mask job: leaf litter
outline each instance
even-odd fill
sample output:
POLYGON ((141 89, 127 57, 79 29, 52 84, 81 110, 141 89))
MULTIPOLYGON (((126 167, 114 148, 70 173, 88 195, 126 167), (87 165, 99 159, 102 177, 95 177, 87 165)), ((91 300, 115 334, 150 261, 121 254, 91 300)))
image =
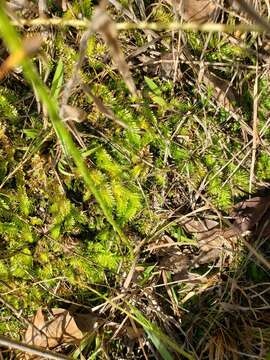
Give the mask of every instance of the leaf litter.
MULTIPOLYGON (((60 308, 53 308, 51 311, 51 319, 47 318, 44 309, 39 308, 33 318, 32 323, 28 327, 24 335, 23 342, 28 345, 32 345, 47 349, 53 349, 60 345, 75 344, 79 344, 81 340, 85 337, 85 334, 90 333, 96 330, 98 326, 102 323, 101 319, 91 313, 87 314, 72 313, 66 309, 60 308)), ((23 360, 38 358, 35 356, 20 353, 17 358, 23 360)))
MULTIPOLYGON (((270 196, 263 197, 255 197, 239 202, 233 207, 229 217, 231 220, 226 222, 222 229, 219 222, 211 219, 197 219, 191 218, 182 225, 187 234, 194 236, 197 240, 197 255, 191 247, 179 244, 177 251, 173 243, 169 248, 164 248, 154 251, 159 259, 159 265, 160 269, 171 271, 172 273, 177 274, 176 279, 181 280, 190 278, 190 269, 203 265, 214 263, 216 267, 224 266, 228 266, 233 258, 233 254, 237 247, 237 242, 239 238, 248 235, 251 241, 254 236, 266 237, 270 237, 270 224, 268 220, 270 215, 270 196)), ((163 242, 167 243, 171 241, 166 238, 163 242)))
POLYGON ((215 20, 220 10, 218 6, 218 1, 213 2, 208 0, 167 0, 168 3, 174 6, 175 10, 180 14, 185 21, 202 23, 209 22, 215 20))
MULTIPOLYGON (((219 222, 207 219, 193 219, 182 225, 186 232, 198 240, 197 251, 193 252, 191 247, 179 245, 177 252, 172 240, 171 246, 156 255, 161 258, 158 264, 162 270, 172 272, 175 278, 191 280, 190 271, 193 267, 213 263, 218 267, 220 264, 219 259, 232 253, 238 237, 243 236, 254 231, 262 236, 266 236, 269 231, 269 226, 265 219, 267 219, 269 206, 265 198, 254 198, 252 199, 243 201, 235 206, 230 214, 231 221, 226 223, 222 229, 219 222)), ((33 327, 40 334, 45 333, 45 339, 38 335, 34 336, 38 338, 41 343, 46 340, 46 346, 53 345, 57 338, 58 342, 55 346, 62 344, 74 344, 80 342, 84 334, 84 330, 78 325, 76 321, 74 326, 74 315, 68 312, 65 316, 61 311, 65 312, 67 310, 61 309, 53 311, 53 319, 49 320, 45 320, 45 314, 40 308, 37 313, 37 326, 34 319, 32 329, 29 330, 28 339, 29 343, 34 342, 33 335, 34 334, 33 327), (41 326, 40 332, 37 330, 41 326), (61 331, 56 331, 61 327, 61 331), (51 320, 52 325, 48 324, 51 320)), ((209 21, 208 13, 210 15, 215 6, 214 2, 206 1, 183 1, 184 10, 188 14, 182 13, 183 18, 188 21, 209 21), (206 11, 201 8, 196 8, 198 5, 205 8, 206 11), (192 15, 192 6, 196 6, 195 7, 192 15), (200 13, 201 19, 198 17, 200 13)), ((94 102, 99 111, 108 117, 117 122, 117 119, 109 108, 105 107, 98 99, 92 96, 94 102)), ((220 89, 224 88, 223 93, 227 96, 230 90, 229 83, 222 79, 220 80, 224 83, 220 86, 216 85, 220 89)), ((219 102, 226 108, 227 99, 221 99, 218 95, 215 99, 219 102)), ((205 77, 207 72, 203 71, 202 81, 206 86, 211 85, 211 81, 207 84, 205 77)), ((110 48, 108 38, 113 34, 113 30, 106 38, 106 33, 103 37, 110 48)), ((126 82, 129 83, 129 75, 122 66, 122 75, 126 72, 126 82)), ((129 84, 128 88, 132 89, 132 84, 129 84)), ((117 64, 116 60, 118 55, 116 55, 114 60, 117 64)), ((214 81, 212 79, 213 87, 215 87, 214 81)), ((111 49, 115 46, 111 44, 111 49)), ((126 332, 131 327, 127 327, 126 332)), ((89 331, 92 331, 91 325, 89 331)), ((176 4, 180 2, 174 1, 176 4)), ((173 71, 171 71, 170 78, 173 71)))

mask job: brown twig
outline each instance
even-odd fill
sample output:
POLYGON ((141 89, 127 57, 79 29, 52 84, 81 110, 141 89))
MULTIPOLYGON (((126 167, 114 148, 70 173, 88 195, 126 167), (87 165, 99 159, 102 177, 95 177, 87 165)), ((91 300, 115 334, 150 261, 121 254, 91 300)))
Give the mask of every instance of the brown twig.
POLYGON ((28 345, 12 339, 6 337, 2 335, 0 335, 0 345, 3 346, 13 349, 19 350, 33 355, 36 355, 43 358, 55 360, 69 360, 70 358, 64 355, 58 354, 54 352, 31 345, 28 345))
MULTIPOLYGON (((169 31, 176 31, 180 30, 185 31, 218 32, 234 33, 235 32, 264 32, 266 27, 259 24, 244 24, 244 23, 236 25, 231 24, 209 23, 200 24, 193 22, 184 23, 178 22, 164 23, 141 21, 143 22, 135 22, 137 23, 127 22, 117 23, 115 28, 119 31, 138 30, 169 31)), ((19 21, 15 20, 12 21, 13 25, 18 26, 48 26, 69 27, 82 28, 86 29, 91 26, 91 22, 88 20, 84 20, 74 19, 68 20, 60 18, 52 18, 48 19, 38 18, 33 19, 20 19, 19 21)))

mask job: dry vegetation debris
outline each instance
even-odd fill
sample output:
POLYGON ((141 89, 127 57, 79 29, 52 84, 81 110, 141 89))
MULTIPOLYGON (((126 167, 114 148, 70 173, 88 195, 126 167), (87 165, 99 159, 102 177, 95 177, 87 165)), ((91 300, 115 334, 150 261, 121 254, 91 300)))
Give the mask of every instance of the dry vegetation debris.
POLYGON ((270 353, 269 315, 270 287, 269 211, 270 207, 269 185, 270 171, 269 142, 269 25, 270 5, 268 1, 212 1, 208 0, 176 1, 102 1, 95 7, 92 1, 13 1, 0 2, 1 63, 0 68, 0 237, 1 356, 8 358, 40 358, 41 354, 48 358, 61 359, 65 357, 97 359, 265 359, 270 353), (190 23, 189 31, 183 31, 185 23, 190 23), (245 24, 247 32, 236 27, 245 24))

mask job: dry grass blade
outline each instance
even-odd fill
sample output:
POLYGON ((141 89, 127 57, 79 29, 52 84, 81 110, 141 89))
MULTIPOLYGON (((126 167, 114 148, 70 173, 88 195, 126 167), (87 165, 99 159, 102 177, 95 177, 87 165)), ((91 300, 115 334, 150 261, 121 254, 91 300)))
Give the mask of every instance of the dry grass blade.
POLYGON ((92 28, 93 30, 101 33, 106 43, 110 50, 112 58, 119 70, 130 92, 135 96, 137 95, 137 90, 128 66, 127 62, 126 62, 118 40, 117 31, 116 27, 114 23, 111 19, 106 13, 101 6, 96 8, 93 15, 92 24, 92 28))
POLYGON ((77 85, 80 78, 79 73, 83 64, 84 59, 87 47, 87 43, 89 39, 89 38, 92 34, 92 30, 90 28, 86 31, 85 31, 81 38, 80 43, 79 56, 77 61, 74 66, 72 75, 71 77, 65 86, 62 98, 62 104, 60 112, 60 115, 63 116, 63 110, 64 112, 63 106, 68 105, 68 101, 74 87, 77 85))
POLYGON ((236 101, 237 97, 233 88, 232 87, 230 82, 226 80, 221 78, 209 70, 208 69, 201 71, 199 66, 195 62, 194 56, 191 53, 187 46, 183 46, 183 59, 187 59, 190 63, 193 71, 196 76, 198 76, 198 81, 203 83, 207 88, 213 89, 213 97, 217 102, 221 106, 228 110, 233 110, 235 106, 233 106, 236 101))
POLYGON ((257 58, 256 69, 256 74, 254 86, 253 97, 253 135, 252 152, 252 156, 250 170, 249 191, 250 194, 252 191, 252 187, 254 179, 255 166, 257 149, 258 144, 259 140, 258 131, 258 102, 259 98, 258 89, 258 60, 257 58))
POLYGON ((259 25, 263 27, 267 32, 270 32, 270 23, 265 19, 258 14, 251 4, 247 2, 244 0, 235 0, 246 13, 259 25))
POLYGON ((27 0, 11 0, 6 2, 6 6, 8 9, 9 10, 15 11, 22 10, 25 8, 29 8, 31 5, 31 3, 27 0))

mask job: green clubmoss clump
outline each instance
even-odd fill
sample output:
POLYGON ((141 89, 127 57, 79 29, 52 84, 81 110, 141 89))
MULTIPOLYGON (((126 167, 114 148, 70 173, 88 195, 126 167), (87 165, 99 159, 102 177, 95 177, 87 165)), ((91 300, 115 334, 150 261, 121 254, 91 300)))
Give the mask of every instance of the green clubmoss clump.
MULTIPOLYGON (((71 131, 74 140, 88 167, 90 175, 107 211, 125 234, 132 250, 144 240, 146 245, 149 239, 168 236, 175 241, 196 245, 196 240, 185 233, 181 226, 171 221, 205 204, 227 215, 232 205, 249 191, 251 155, 246 152, 250 150, 246 145, 252 136, 241 123, 252 124, 251 107, 255 72, 242 70, 236 78, 245 106, 241 107, 241 100, 232 105, 242 110, 224 108, 216 96, 214 86, 202 85, 189 61, 179 61, 181 80, 175 81, 167 75, 165 80, 155 68, 155 56, 160 60, 168 45, 176 40, 163 37, 141 52, 150 59, 150 67, 144 66, 144 58, 129 57, 130 67, 140 93, 138 97, 131 96, 116 64, 112 63, 109 50, 99 35, 92 35, 88 42, 84 64, 80 71, 81 80, 90 87, 94 97, 85 94, 82 86, 75 86, 69 98, 69 105, 84 110, 85 118, 80 123, 70 121, 65 123, 71 131), (114 116, 107 117, 102 105, 110 109, 114 116), (243 120, 240 124, 233 111, 243 120)), ((98 288, 103 295, 109 297, 123 287, 123 282, 133 265, 134 257, 106 219, 93 194, 86 188, 75 165, 60 146, 55 132, 47 118, 47 113, 37 101, 37 96, 25 82, 21 74, 16 75, 0 86, 0 291, 8 304, 22 311, 23 315, 28 317, 38 308, 58 301, 91 304, 98 301, 89 289, 98 288)), ((38 60, 41 73, 50 89, 50 96, 61 104, 63 92, 78 58, 79 40, 83 31, 72 28, 60 28, 52 31, 52 43, 45 46, 47 61, 41 56, 38 60)), ((255 57, 219 34, 201 34, 191 32, 181 35, 198 65, 203 50, 207 63, 226 63, 217 69, 215 64, 210 64, 208 69, 228 80, 234 76, 235 67, 231 66, 232 61, 254 63, 255 57)), ((255 170, 256 182, 268 181, 270 177, 270 158, 266 147, 269 139, 268 121, 270 108, 268 79, 261 75, 259 83, 260 99, 258 113, 259 121, 258 130, 267 142, 258 144, 255 170)), ((91 18, 93 3, 89 0, 70 2, 65 14, 57 2, 48 2, 50 11, 66 19, 91 18)), ((122 50, 128 55, 154 37, 153 33, 137 30, 131 33, 120 33, 122 50)), ((0 333, 14 335, 21 326, 20 321, 15 319, 11 311, 5 308, 1 314, 0 333)), ((144 2, 151 9, 150 20, 168 23, 174 19, 174 13, 167 10, 167 5, 144 2)), ((146 267, 139 281, 142 286, 148 281, 156 264, 154 254, 150 265, 143 249, 141 255, 146 267)), ((173 286, 169 295, 177 300, 187 295, 185 291, 179 295, 173 286)), ((120 0, 128 12, 132 5, 129 1, 120 0)), ((125 15, 114 12, 113 17, 126 20, 125 15)), ((133 14, 140 18, 142 10, 136 7, 133 14)), ((256 279, 256 268, 251 266, 250 273, 256 279)))

